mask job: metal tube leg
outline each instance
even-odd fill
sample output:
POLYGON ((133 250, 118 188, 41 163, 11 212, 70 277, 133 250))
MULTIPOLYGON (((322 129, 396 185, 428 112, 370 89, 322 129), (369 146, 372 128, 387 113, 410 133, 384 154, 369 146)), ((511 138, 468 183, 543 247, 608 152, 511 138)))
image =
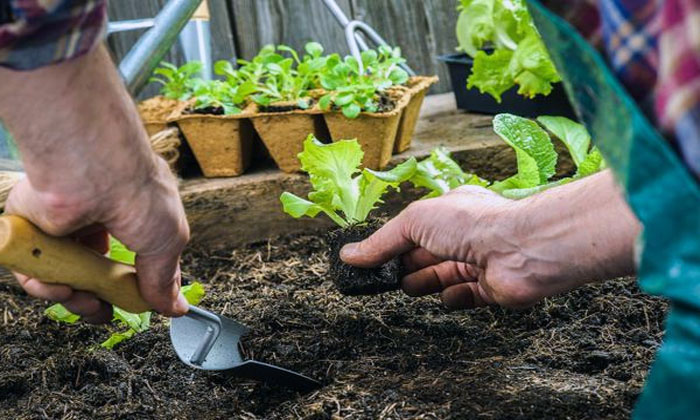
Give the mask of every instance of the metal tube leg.
POLYGON ((211 40, 210 21, 199 19, 193 19, 186 25, 180 34, 179 41, 182 47, 186 61, 198 61, 202 63, 202 70, 200 76, 206 80, 211 80, 213 73, 213 69, 211 49, 211 40))

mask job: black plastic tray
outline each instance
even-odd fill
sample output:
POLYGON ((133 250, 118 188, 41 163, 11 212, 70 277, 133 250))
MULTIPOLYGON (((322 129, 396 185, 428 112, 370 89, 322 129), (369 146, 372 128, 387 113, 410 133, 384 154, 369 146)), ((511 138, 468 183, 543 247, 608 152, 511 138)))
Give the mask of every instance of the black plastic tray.
POLYGON ((467 79, 470 74, 473 63, 472 58, 463 53, 444 55, 437 58, 447 64, 458 108, 472 112, 488 114, 509 113, 526 117, 536 117, 542 115, 555 115, 576 118, 561 82, 554 84, 552 91, 548 96, 538 95, 532 100, 517 94, 517 86, 502 94, 502 102, 498 103, 490 94, 481 94, 477 88, 467 89, 467 79))

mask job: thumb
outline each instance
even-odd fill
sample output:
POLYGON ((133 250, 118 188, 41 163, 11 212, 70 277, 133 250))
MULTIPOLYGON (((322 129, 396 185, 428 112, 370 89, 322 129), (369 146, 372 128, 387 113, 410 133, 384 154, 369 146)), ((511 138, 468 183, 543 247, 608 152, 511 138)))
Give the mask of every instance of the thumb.
POLYGON ((171 317, 184 315, 188 311, 189 306, 184 296, 180 294, 181 276, 179 261, 179 254, 148 256, 141 256, 137 255, 135 264, 139 281, 139 289, 143 299, 150 304, 152 308, 163 315, 171 317))
POLYGON ((408 234, 409 230, 408 226, 411 222, 411 218, 407 208, 395 218, 391 220, 369 237, 361 242, 348 244, 343 247, 340 252, 340 258, 346 263, 358 267, 367 268, 379 266, 395 257, 405 253, 416 247, 415 243, 408 234))

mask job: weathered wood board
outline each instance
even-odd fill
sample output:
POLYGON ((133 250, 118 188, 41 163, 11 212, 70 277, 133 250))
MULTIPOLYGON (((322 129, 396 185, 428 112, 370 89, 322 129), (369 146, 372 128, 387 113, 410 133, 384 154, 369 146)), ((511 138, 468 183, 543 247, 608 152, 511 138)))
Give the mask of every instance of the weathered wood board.
MULTIPOLYGON (((214 249, 233 246, 258 241, 263 241, 272 236, 326 227, 330 224, 325 217, 294 219, 282 212, 279 197, 285 190, 304 197, 309 192, 307 177, 302 174, 285 174, 278 170, 268 169, 234 178, 185 180, 181 186, 181 193, 191 227, 193 245, 214 249)), ((435 147, 444 146, 453 152, 453 156, 467 169, 483 176, 491 177, 514 171, 515 166, 514 153, 491 131, 491 117, 456 111, 452 94, 427 96, 415 133, 412 148, 403 154, 394 156, 392 163, 397 164, 410 156, 425 157, 435 147)), ((418 198, 421 193, 411 188, 402 188, 400 193, 393 194, 387 198, 387 204, 382 210, 389 213, 396 213, 408 203, 418 198)))
MULTIPOLYGON (((228 0, 232 7, 237 43, 241 57, 249 59, 256 55, 261 47, 267 44, 285 44, 302 52, 305 43, 311 41, 320 42, 325 48, 327 52, 337 52, 344 55, 349 53, 341 27, 334 19, 321 0, 228 0)), ((339 6, 347 16, 353 16, 349 0, 336 0, 339 6)))
MULTIPOLYGON (((229 59, 237 56, 250 59, 265 43, 286 44, 300 50, 308 40, 321 42, 328 52, 337 52, 344 55, 349 53, 343 31, 321 0, 208 0, 212 18, 212 48, 214 60, 229 59)), ((420 74, 440 76, 441 82, 430 90, 434 94, 451 90, 446 66, 437 60, 438 55, 454 52, 456 44, 454 29, 457 19, 456 0, 336 0, 340 7, 350 19, 362 20, 374 27, 389 43, 400 46, 410 66, 420 74)), ((111 0, 109 4, 109 16, 111 20, 142 18, 154 16, 166 0, 111 0)), ((109 45, 117 61, 121 59, 142 32, 138 31, 114 35, 109 38, 109 45)), ((183 56, 176 45, 166 59, 181 65, 183 56)), ((155 94, 155 86, 149 86, 141 97, 155 94)))
POLYGON ((457 45, 455 31, 455 27, 458 15, 456 9, 457 1, 447 0, 352 0, 352 6, 354 18, 365 22, 374 28, 389 44, 401 47, 403 55, 414 71, 424 75, 436 75, 440 76, 440 82, 430 90, 434 93, 451 91, 447 67, 437 60, 437 56, 454 52, 457 45))

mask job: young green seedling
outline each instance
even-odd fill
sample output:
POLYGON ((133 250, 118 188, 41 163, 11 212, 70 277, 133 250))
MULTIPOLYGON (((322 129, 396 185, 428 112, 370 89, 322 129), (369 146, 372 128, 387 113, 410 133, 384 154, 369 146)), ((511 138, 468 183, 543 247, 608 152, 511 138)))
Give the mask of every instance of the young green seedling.
POLYGON ((363 156, 362 148, 356 140, 342 140, 327 144, 322 143, 310 134, 304 142, 304 151, 298 155, 303 170, 309 174, 313 190, 308 195, 308 200, 287 192, 283 193, 280 198, 285 212, 296 218, 304 216, 314 217, 322 212, 341 227, 347 227, 365 222, 371 212, 381 201, 382 196, 391 188, 398 188, 400 183, 411 178, 416 169, 416 160, 412 158, 388 171, 376 171, 368 169, 360 169, 363 156))
POLYGON ((161 63, 161 66, 154 71, 155 76, 149 81, 161 84, 161 94, 169 99, 186 100, 192 96, 194 85, 198 79, 195 75, 200 74, 202 67, 201 61, 191 61, 178 68, 174 65, 166 62, 161 63))
MULTIPOLYGON (((123 330, 114 332, 104 341, 99 345, 104 348, 112 349, 117 345, 125 340, 132 338, 135 334, 143 332, 150 328, 151 322, 152 312, 149 311, 138 314, 131 313, 115 306, 113 309, 113 323, 123 330)), ((109 257, 114 260, 125 264, 134 265, 136 254, 126 248, 121 242, 110 236, 110 244, 109 257)), ((72 324, 79 320, 80 316, 73 314, 60 304, 55 304, 45 310, 45 315, 55 321, 72 324)), ((203 286, 197 282, 181 287, 181 292, 190 304, 195 305, 199 303, 203 298, 205 293, 203 286)))
POLYGON ((195 110, 210 110, 215 112, 220 109, 224 115, 232 115, 240 113, 248 98, 258 88, 251 82, 245 82, 235 85, 217 80, 205 81, 201 80, 196 85, 194 89, 195 102, 194 107, 195 110))

